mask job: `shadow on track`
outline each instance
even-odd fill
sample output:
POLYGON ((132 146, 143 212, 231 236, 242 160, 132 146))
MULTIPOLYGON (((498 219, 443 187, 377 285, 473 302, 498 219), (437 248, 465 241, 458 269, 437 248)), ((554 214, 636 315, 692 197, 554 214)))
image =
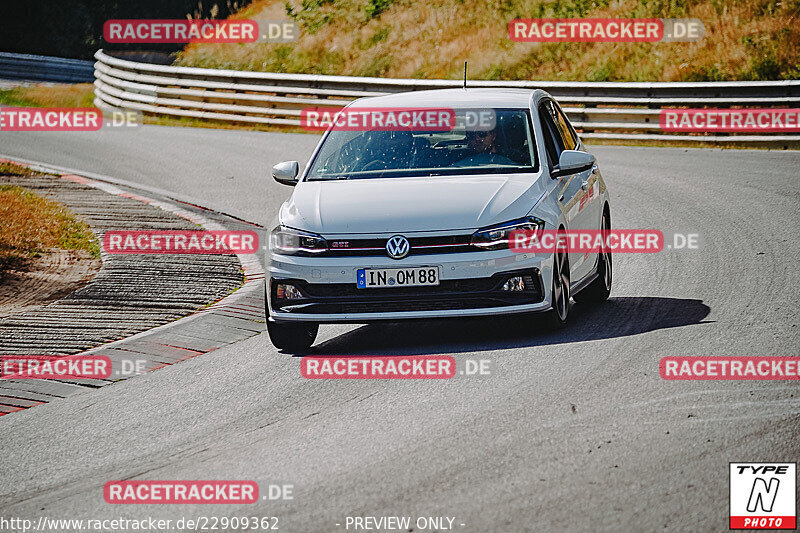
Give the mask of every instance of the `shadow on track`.
POLYGON ((711 309, 700 300, 653 297, 619 297, 610 299, 598 307, 592 308, 573 303, 569 325, 562 331, 549 331, 544 327, 536 314, 489 318, 462 318, 406 321, 369 324, 313 347, 307 355, 415 355, 468 352, 570 343, 635 335, 655 330, 701 324, 711 309))

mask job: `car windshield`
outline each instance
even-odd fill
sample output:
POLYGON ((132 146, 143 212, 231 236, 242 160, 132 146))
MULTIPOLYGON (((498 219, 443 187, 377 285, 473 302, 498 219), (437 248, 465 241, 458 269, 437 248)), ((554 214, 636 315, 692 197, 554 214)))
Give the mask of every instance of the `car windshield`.
POLYGON ((529 115, 526 109, 493 109, 494 120, 491 127, 481 129, 471 128, 462 121, 457 121, 455 127, 448 131, 388 131, 384 130, 352 131, 336 130, 330 131, 313 161, 306 179, 313 180, 435 176, 463 174, 493 174, 519 172, 537 172, 538 164, 529 115))

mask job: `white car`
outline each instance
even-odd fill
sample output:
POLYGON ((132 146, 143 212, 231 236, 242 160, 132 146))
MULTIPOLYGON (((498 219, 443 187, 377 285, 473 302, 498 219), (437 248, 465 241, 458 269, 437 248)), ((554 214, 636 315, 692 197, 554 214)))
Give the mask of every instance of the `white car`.
POLYGON ((542 90, 502 89, 450 89, 404 93, 361 99, 349 105, 346 112, 436 108, 453 110, 459 124, 449 130, 371 128, 358 130, 334 128, 325 133, 301 176, 296 160, 273 166, 273 176, 278 182, 296 187, 273 223, 267 255, 266 305, 268 333, 275 347, 290 352, 303 352, 314 343, 320 323, 365 323, 382 320, 504 315, 541 312, 554 327, 563 327, 568 319, 571 296, 578 302, 600 303, 609 296, 612 279, 611 255, 607 253, 517 253, 509 248, 508 236, 512 230, 611 229, 608 191, 594 160, 554 99, 542 90), (469 126, 468 113, 489 111, 492 123, 484 129, 469 126))

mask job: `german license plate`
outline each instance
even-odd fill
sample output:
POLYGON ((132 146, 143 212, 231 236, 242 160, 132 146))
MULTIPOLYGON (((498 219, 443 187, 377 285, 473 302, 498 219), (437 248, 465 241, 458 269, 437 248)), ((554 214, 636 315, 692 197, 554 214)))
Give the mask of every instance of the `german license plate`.
POLYGON ((387 269, 357 269, 357 288, 390 288, 420 286, 428 286, 439 285, 439 267, 432 266, 426 267, 393 268, 387 269))

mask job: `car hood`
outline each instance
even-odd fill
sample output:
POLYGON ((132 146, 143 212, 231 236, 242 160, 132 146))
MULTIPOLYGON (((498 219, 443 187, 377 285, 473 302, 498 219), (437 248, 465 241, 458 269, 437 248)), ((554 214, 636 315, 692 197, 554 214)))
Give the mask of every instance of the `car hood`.
POLYGON ((543 193, 536 177, 529 174, 508 175, 342 180, 299 182, 288 201, 282 206, 279 218, 281 224, 321 234, 353 234, 407 232, 473 229, 511 220, 525 216, 543 193))

